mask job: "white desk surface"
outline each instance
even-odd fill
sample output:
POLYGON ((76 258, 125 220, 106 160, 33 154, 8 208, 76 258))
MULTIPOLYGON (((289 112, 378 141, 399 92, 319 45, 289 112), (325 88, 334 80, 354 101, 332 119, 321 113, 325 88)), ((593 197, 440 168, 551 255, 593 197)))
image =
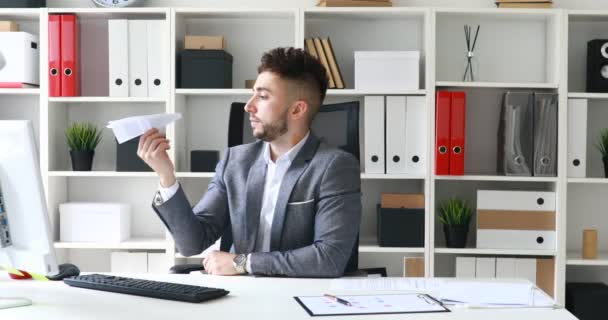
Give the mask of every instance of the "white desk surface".
POLYGON ((445 319, 474 320, 478 319, 507 320, 537 320, 541 319, 564 320, 577 320, 565 309, 530 308, 526 309, 454 309, 451 313, 377 315, 321 317, 312 317, 295 301, 294 296, 305 295, 320 295, 329 291, 331 279, 304 279, 208 276, 198 273, 181 275, 124 274, 130 277, 222 288, 230 291, 229 296, 197 304, 157 299, 70 287, 61 282, 23 280, 19 281, 9 279, 6 273, 0 273, 0 297, 26 297, 34 301, 32 306, 0 310, 0 319, 5 320, 43 319, 47 320, 90 319, 127 319, 131 320, 170 319, 202 319, 206 320, 229 319, 278 319, 285 320, 308 319, 413 319, 445 319))

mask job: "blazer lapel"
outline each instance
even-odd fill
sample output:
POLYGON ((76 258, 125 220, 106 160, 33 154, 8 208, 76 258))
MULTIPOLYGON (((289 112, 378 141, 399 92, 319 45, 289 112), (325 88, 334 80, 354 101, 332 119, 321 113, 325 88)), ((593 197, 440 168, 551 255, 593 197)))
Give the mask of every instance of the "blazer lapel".
POLYGON ((243 252, 254 252, 256 244, 257 235, 260 219, 260 215, 263 197, 262 195, 264 190, 265 179, 267 168, 263 155, 263 146, 257 158, 257 159, 249 171, 248 175, 247 184, 245 224, 246 236, 243 240, 244 242, 241 247, 248 248, 243 252))
POLYGON ((276 204, 271 230, 270 251, 275 251, 280 249, 280 243, 285 217, 287 205, 294 187, 300 176, 308 165, 309 162, 313 157, 320 141, 311 132, 306 142, 296 157, 292 162, 288 170, 282 180, 276 204))

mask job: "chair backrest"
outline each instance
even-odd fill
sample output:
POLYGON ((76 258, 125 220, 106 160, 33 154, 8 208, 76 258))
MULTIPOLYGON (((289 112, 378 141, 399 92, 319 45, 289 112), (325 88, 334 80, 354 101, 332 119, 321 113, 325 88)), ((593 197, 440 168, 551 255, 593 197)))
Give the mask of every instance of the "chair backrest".
MULTIPOLYGON (((322 105, 311 126, 312 132, 322 141, 352 154, 358 159, 360 158, 359 137, 359 101, 322 105)), ((230 147, 246 143, 250 143, 256 140, 252 133, 248 117, 245 113, 244 109, 245 103, 233 102, 231 106, 229 122, 228 145, 230 147)), ((344 273, 356 271, 358 268, 358 252, 359 242, 358 235, 344 273)), ((229 251, 232 244, 232 236, 230 226, 222 233, 222 240, 220 246, 220 250, 225 251, 229 251)))

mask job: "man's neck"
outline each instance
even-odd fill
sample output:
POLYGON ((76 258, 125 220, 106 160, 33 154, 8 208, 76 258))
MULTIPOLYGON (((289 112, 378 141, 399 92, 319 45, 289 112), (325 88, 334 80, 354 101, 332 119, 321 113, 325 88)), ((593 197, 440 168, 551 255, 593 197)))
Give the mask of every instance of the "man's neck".
POLYGON ((269 142, 270 156, 271 159, 274 163, 280 157, 286 153, 303 139, 307 135, 308 131, 307 131, 294 134, 289 136, 285 135, 273 141, 269 142))

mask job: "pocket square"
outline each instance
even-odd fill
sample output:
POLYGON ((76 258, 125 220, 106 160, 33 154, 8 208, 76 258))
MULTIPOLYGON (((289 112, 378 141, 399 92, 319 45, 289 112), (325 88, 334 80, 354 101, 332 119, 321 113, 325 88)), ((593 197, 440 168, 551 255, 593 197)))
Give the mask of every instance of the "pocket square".
POLYGON ((313 197, 312 199, 301 201, 288 203, 288 205, 300 205, 310 203, 314 201, 315 200, 313 197))

